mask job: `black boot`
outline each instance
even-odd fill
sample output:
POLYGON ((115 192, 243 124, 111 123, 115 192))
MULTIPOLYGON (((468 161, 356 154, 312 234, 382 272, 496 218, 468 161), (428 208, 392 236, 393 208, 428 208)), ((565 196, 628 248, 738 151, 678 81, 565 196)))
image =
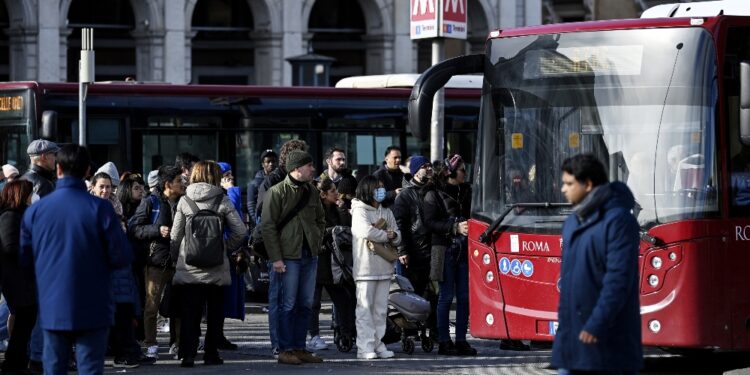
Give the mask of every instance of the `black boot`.
POLYGON ((468 342, 466 341, 457 341, 455 345, 455 348, 458 356, 476 356, 477 354, 477 350, 470 346, 468 342))
POLYGON ((438 354, 440 355, 456 356, 458 353, 454 344, 451 340, 448 341, 439 343, 439 347, 438 354))
POLYGON ((501 340, 500 347, 501 350, 520 351, 529 351, 530 347, 519 340, 501 340))

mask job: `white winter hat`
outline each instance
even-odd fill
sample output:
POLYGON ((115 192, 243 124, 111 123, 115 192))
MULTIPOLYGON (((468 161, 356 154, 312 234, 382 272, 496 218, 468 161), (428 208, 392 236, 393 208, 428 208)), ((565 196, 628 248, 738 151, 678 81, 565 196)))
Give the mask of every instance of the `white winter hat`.
POLYGON ((9 164, 6 164, 2 166, 2 171, 5 177, 18 176, 19 172, 17 168, 9 164))
POLYGON ((95 174, 97 174, 101 172, 105 173, 110 176, 112 185, 116 188, 119 184, 119 179, 120 177, 117 168, 113 162, 107 162, 98 169, 95 174))

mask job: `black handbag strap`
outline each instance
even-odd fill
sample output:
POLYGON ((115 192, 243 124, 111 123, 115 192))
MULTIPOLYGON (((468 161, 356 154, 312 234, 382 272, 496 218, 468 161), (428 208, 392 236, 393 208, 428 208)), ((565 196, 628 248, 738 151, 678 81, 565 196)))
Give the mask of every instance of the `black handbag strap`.
POLYGON ((291 211, 278 223, 277 228, 279 232, 294 218, 299 211, 301 211, 304 206, 308 203, 310 194, 310 190, 306 183, 300 187, 303 189, 303 194, 300 201, 296 205, 292 211, 291 211))

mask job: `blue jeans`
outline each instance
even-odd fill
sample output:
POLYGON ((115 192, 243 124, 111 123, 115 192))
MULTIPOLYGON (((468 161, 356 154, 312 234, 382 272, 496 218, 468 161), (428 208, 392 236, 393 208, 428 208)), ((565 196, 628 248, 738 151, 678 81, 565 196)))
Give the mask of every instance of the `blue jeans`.
POLYGON ((279 347, 280 351, 305 350, 305 342, 309 318, 311 314, 315 288, 318 257, 309 256, 309 250, 303 250, 303 255, 301 259, 284 259, 287 271, 278 275, 278 283, 282 293, 279 308, 279 317, 277 330, 279 347))
POLYGON ((281 292, 279 276, 280 275, 273 270, 273 262, 267 262, 269 275, 268 300, 268 325, 272 349, 276 349, 279 347, 277 327, 278 327, 279 313, 279 306, 281 298, 281 292))
POLYGON ((109 328, 98 329, 85 331, 58 331, 44 330, 44 373, 55 375, 66 375, 68 371, 69 359, 71 351, 72 345, 76 345, 76 355, 78 370, 78 374, 103 374, 104 370, 104 361, 107 345, 109 328))
POLYGON ((10 314, 9 308, 5 299, 0 302, 0 340, 5 340, 9 339, 8 327, 7 324, 8 318, 10 314))
POLYGON ((445 253, 443 271, 443 281, 439 284, 440 288, 439 292, 437 308, 437 322, 439 338, 440 343, 450 341, 449 322, 450 309, 455 295, 457 301, 456 318, 456 326, 455 335, 456 341, 466 341, 466 336, 468 323, 469 305, 468 276, 468 261, 465 247, 461 243, 461 245, 447 246, 445 253))
POLYGON ((29 356, 30 360, 38 362, 42 362, 44 343, 44 335, 43 331, 39 325, 38 319, 33 329, 30 341, 30 345, 29 356))

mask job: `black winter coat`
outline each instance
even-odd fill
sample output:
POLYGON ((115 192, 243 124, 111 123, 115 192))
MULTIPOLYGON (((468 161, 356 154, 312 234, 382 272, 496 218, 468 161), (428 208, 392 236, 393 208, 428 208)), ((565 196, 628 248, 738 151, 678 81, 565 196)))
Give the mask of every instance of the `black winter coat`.
POLYGON ((322 247, 318 254, 318 264, 316 278, 316 283, 325 285, 333 284, 332 261, 331 255, 332 241, 332 231, 335 226, 351 226, 351 216, 347 210, 341 209, 334 205, 329 206, 323 203, 323 208, 325 212, 326 220, 326 227, 324 235, 322 247))
POLYGON ((30 169, 20 178, 23 180, 27 180, 33 184, 33 193, 41 198, 53 192, 55 188, 56 175, 54 173, 36 165, 32 165, 30 169))
POLYGON ((470 205, 471 193, 470 185, 466 184, 460 185, 446 185, 443 190, 433 188, 426 191, 424 202, 425 222, 432 234, 431 240, 433 246, 448 246, 453 235, 452 231, 455 223, 467 220, 470 213, 469 209, 470 205))
POLYGON ((399 249, 399 255, 409 255, 410 259, 410 266, 422 267, 420 266, 429 267, 431 254, 431 240, 432 234, 425 222, 424 203, 424 195, 433 188, 426 186, 419 186, 414 184, 410 181, 397 196, 394 204, 391 208, 402 236, 402 245, 399 249))
POLYGON ((12 313, 16 308, 37 305, 37 290, 34 272, 33 263, 22 266, 19 260, 20 242, 20 230, 23 214, 23 210, 7 210, 0 213, 0 252, 2 260, 2 291, 8 302, 8 305, 12 313))
MULTIPOLYGON (((152 206, 151 197, 147 196, 143 198, 135 213, 129 223, 128 232, 131 238, 135 239, 138 244, 135 255, 136 263, 158 266, 147 261, 150 252, 150 248, 152 241, 157 251, 165 251, 168 255, 170 252, 170 237, 165 238, 161 236, 159 227, 163 226, 172 227, 176 203, 169 200, 160 193, 154 193, 159 195, 159 206, 160 212, 155 223, 151 223, 152 206)), ((172 263, 177 260, 173 258, 172 263)))
POLYGON ((263 182, 258 189, 256 207, 256 211, 255 213, 256 217, 261 217, 263 202, 264 197, 269 189, 275 185, 281 182, 286 178, 287 172, 285 168, 281 166, 279 166, 268 174, 265 178, 263 182))

